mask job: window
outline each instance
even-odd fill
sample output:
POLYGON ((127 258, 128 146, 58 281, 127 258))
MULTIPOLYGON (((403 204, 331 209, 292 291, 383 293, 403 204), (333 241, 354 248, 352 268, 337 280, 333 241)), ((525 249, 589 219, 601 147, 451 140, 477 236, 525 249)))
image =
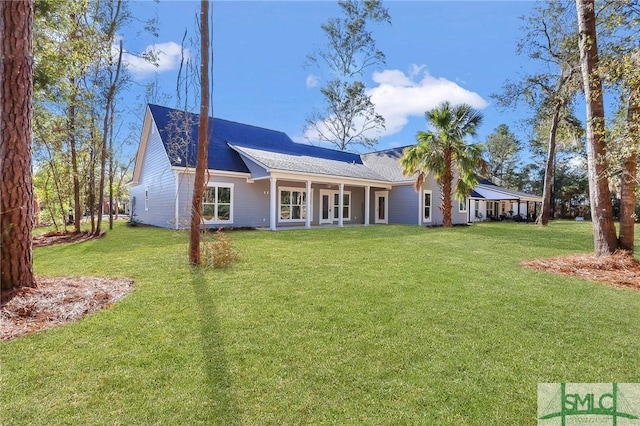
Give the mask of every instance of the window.
POLYGON ((459 211, 460 213, 467 212, 467 204, 466 200, 459 200, 459 211))
MULTIPOLYGON (((350 220, 350 191, 343 191, 343 220, 350 220)), ((339 219, 339 191, 334 194, 333 200, 334 204, 333 208, 334 214, 334 219, 337 220, 339 219)))
POLYGON ((494 217, 495 213, 494 214, 495 209, 494 208, 497 203, 492 201, 488 201, 490 202, 487 202, 487 217, 494 217))
POLYGON ((302 188, 280 188, 279 193, 280 204, 279 208, 280 212, 280 221, 302 221, 306 220, 306 191, 302 188))
POLYGON ((145 190, 145 200, 144 198, 145 211, 148 211, 149 209, 149 190, 147 187, 145 190))
POLYGON ((431 222, 432 218, 431 219, 432 201, 432 193, 429 189, 424 191, 423 200, 423 204, 424 208, 423 213, 423 221, 427 222, 431 222))
POLYGON ((233 222, 233 184, 223 184, 209 183, 204 193, 203 200, 203 217, 206 223, 229 223, 233 222))

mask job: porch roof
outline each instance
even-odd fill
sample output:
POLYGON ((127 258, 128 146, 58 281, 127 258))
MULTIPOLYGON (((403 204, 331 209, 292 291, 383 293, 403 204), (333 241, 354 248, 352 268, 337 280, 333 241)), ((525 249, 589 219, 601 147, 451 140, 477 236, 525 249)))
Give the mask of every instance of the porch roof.
POLYGON ((234 144, 228 144, 231 148, 240 154, 243 160, 247 159, 264 168, 266 172, 278 171, 339 177, 368 180, 380 182, 389 182, 386 178, 371 168, 361 163, 354 161, 350 162, 312 156, 306 155, 302 153, 296 154, 270 151, 234 144))

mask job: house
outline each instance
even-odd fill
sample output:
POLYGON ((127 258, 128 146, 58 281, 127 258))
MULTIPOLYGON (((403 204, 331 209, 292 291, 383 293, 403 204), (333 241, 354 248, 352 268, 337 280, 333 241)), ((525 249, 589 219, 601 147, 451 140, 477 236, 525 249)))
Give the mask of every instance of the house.
MULTIPOLYGON (((356 154, 293 142, 285 133, 216 118, 209 118, 213 131, 209 141, 208 182, 203 201, 203 220, 208 227, 257 227, 275 230, 280 228, 354 224, 398 224, 437 225, 442 223, 442 214, 438 206, 440 191, 432 176, 428 176, 419 192, 413 188, 414 179, 403 175, 399 161, 404 147, 363 154, 356 154)), ((132 215, 142 222, 151 225, 181 229, 189 226, 195 168, 198 115, 149 104, 145 116, 133 177, 129 185, 132 215)), ((479 197, 460 204, 452 210, 453 223, 470 223, 469 208, 476 199, 486 204, 488 199, 479 197)))
POLYGON ((535 221, 540 212, 542 201, 542 197, 504 188, 497 185, 486 179, 481 179, 480 183, 476 186, 468 198, 469 206, 469 222, 493 219, 501 220, 511 218, 520 221, 535 221))

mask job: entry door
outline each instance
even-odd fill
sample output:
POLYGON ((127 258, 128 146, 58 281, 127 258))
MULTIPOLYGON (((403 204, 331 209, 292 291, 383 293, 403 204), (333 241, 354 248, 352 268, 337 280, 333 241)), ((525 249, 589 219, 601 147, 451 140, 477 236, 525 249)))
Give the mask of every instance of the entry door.
POLYGON ((388 191, 375 191, 375 218, 374 222, 377 224, 388 224, 388 191))
POLYGON ((333 200, 335 191, 324 190, 320 190, 320 198, 321 204, 320 218, 319 223, 332 223, 333 219, 334 204, 333 200))

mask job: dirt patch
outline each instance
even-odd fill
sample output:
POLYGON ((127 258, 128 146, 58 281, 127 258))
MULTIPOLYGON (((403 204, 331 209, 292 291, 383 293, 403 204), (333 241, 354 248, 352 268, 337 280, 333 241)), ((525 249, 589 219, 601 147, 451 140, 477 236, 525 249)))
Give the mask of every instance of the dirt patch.
POLYGON ((640 291, 640 263, 630 253, 623 251, 618 251, 610 256, 597 257, 593 255, 589 254, 578 255, 548 259, 539 259, 522 262, 521 265, 530 268, 583 278, 616 286, 633 288, 640 291))
POLYGON ((39 247, 48 246, 56 244, 71 243, 83 242, 88 240, 102 237, 105 234, 103 230, 98 236, 90 234, 90 231, 84 231, 76 233, 67 231, 53 231, 45 234, 33 236, 32 241, 33 247, 39 247))
POLYGON ((104 308, 108 308, 133 290, 133 281, 129 279, 119 279, 88 277, 36 277, 37 288, 22 288, 12 292, 3 292, 2 296, 3 300, 0 304, 0 340, 8 340, 34 331, 64 324, 81 318, 89 314, 104 308))

